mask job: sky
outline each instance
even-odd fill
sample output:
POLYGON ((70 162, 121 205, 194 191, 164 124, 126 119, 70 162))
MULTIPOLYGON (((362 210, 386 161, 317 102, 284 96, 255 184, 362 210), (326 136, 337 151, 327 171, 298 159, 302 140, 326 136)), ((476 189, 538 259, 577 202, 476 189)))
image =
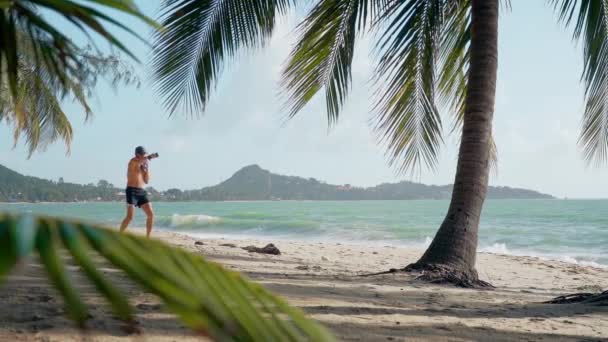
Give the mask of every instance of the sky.
MULTIPOLYGON (((21 173, 48 179, 63 177, 66 182, 87 183, 105 179, 118 186, 124 184, 127 163, 136 145, 145 145, 150 152, 158 152, 161 157, 151 163, 151 185, 158 189, 178 188, 191 189, 212 185, 224 180, 241 167, 255 163, 275 173, 317 178, 331 183, 364 186, 403 180, 419 181, 428 184, 448 184, 453 182, 457 155, 458 136, 448 135, 442 147, 437 170, 423 170, 418 174, 398 174, 390 165, 370 126, 373 88, 369 81, 373 71, 375 59, 371 52, 374 37, 364 36, 357 45, 353 68, 353 87, 336 127, 328 128, 323 94, 318 95, 294 120, 286 120, 278 85, 281 69, 296 38, 294 28, 303 13, 293 13, 280 21, 270 44, 264 49, 242 53, 224 72, 205 113, 198 118, 190 118, 179 113, 170 118, 150 82, 150 53, 146 45, 123 32, 115 31, 141 59, 142 63, 135 66, 143 82, 141 87, 124 87, 114 90, 106 84, 100 84, 92 101, 95 118, 85 123, 82 109, 72 103, 64 103, 75 130, 71 154, 66 156, 64 143, 58 142, 28 159, 25 146, 14 147, 10 128, 3 124, 0 128, 0 163, 21 173)), ((571 31, 559 24, 553 11, 544 1, 512 0, 512 11, 501 13, 499 36, 499 69, 493 129, 499 152, 498 170, 491 177, 490 184, 533 189, 559 197, 578 198, 608 198, 608 165, 597 167, 587 165, 577 144, 584 104, 584 90, 580 80, 582 68, 582 49, 572 41, 571 31)), ((157 13, 160 1, 139 0, 139 6, 152 17, 157 13)), ((130 26, 146 37, 150 31, 135 20, 125 17, 130 26)), ((452 124, 447 112, 443 121, 447 133, 452 124)))

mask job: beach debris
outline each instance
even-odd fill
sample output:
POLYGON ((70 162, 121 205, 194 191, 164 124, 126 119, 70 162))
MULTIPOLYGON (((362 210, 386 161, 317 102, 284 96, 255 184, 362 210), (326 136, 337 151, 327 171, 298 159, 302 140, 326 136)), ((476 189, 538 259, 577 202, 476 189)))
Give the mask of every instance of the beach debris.
POLYGON ((54 325, 46 323, 38 323, 40 324, 35 324, 31 326, 31 329, 35 332, 43 331, 44 330, 48 330, 54 328, 54 325))
POLYGON ((196 245, 204 245, 204 243, 202 241, 198 240, 193 243, 196 245))
POLYGON ((52 296, 43 294, 44 295, 28 296, 26 297, 28 301, 34 301, 43 302, 45 303, 50 301, 54 299, 53 298, 52 296))
POLYGON ((162 309, 160 304, 155 304, 139 303, 141 304, 137 304, 136 307, 141 310, 148 311, 154 311, 162 309))
POLYGON ((608 290, 600 293, 578 293, 561 296, 555 298, 543 303, 556 304, 567 304, 578 303, 587 304, 604 305, 608 305, 608 290))
POLYGON ((266 254, 279 255, 281 254, 280 250, 273 244, 272 243, 265 245, 265 247, 261 248, 254 246, 250 245, 250 246, 243 247, 241 248, 249 252, 252 252, 266 254))
POLYGON ((129 335, 137 334, 138 335, 142 333, 142 329, 140 327, 140 322, 136 320, 132 320, 121 327, 122 330, 129 335))
POLYGON ((220 244, 220 246, 234 248, 238 247, 235 244, 231 243, 223 243, 225 244, 220 244))
POLYGON ((37 313, 33 313, 35 314, 18 317, 13 317, 13 320, 16 322, 22 323, 29 322, 40 321, 45 319, 46 318, 37 313))
POLYGON ((308 271, 312 269, 313 271, 318 272, 322 270, 322 269, 320 266, 316 265, 312 266, 312 267, 308 265, 300 265, 295 267, 297 268, 295 269, 306 271, 308 271))

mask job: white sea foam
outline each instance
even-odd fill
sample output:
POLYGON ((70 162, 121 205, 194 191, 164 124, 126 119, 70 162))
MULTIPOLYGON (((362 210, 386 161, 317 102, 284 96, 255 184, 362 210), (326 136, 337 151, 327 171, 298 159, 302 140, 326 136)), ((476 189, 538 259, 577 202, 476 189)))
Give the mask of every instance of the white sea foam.
POLYGON ((506 255, 513 254, 508 249, 505 243, 494 243, 493 245, 480 248, 480 252, 490 253, 495 254, 499 254, 506 255))
POLYGON ((432 242, 432 238, 428 236, 425 237, 424 248, 428 248, 432 242))
POLYGON ((162 219, 161 217, 161 222, 169 226, 174 228, 185 227, 196 227, 207 224, 212 224, 221 222, 223 220, 219 217, 211 216, 202 214, 196 215, 184 215, 174 214, 167 219, 162 219))
POLYGON ((538 252, 531 250, 510 250, 505 243, 495 243, 489 246, 484 246, 479 249, 479 252, 503 255, 522 256, 535 257, 544 260, 553 260, 583 266, 608 269, 608 266, 589 259, 594 259, 600 256, 573 257, 573 256, 566 254, 557 254, 538 252))
POLYGON ((578 260, 575 258, 567 255, 563 255, 559 260, 568 263, 570 263, 582 266, 593 267, 597 268, 608 269, 608 265, 606 265, 600 264, 594 261, 586 260, 578 260))

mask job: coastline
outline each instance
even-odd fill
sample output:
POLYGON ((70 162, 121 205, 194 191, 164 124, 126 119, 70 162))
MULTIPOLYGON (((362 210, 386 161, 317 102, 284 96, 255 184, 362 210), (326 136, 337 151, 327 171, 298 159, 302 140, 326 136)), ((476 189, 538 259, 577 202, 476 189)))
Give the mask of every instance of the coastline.
MULTIPOLYGON (((569 255, 551 254, 526 250, 512 250, 504 244, 498 244, 496 243, 492 245, 478 246, 478 255, 490 255, 521 258, 531 258, 540 261, 557 262, 566 265, 572 265, 607 271, 608 271, 608 264, 600 263, 595 261, 579 260, 569 255)), ((283 242, 290 243, 294 242, 296 238, 292 236, 271 236, 267 237, 242 234, 202 233, 163 228, 162 233, 171 233, 183 235, 196 240, 215 240, 238 241, 254 241, 260 244, 271 243, 279 243, 283 242)), ((341 245, 347 245, 357 248, 394 248, 407 250, 411 251, 419 256, 423 253, 432 241, 431 237, 427 236, 425 242, 400 243, 396 243, 392 240, 341 240, 341 245)), ((313 244, 331 244, 333 243, 325 239, 318 240, 313 238, 307 237, 297 241, 313 244)), ((144 228, 135 228, 143 231, 144 228)))
MULTIPOLYGON (((608 270, 534 258, 483 253, 478 254, 478 269, 480 277, 491 282, 497 288, 492 291, 469 290, 421 283, 411 275, 397 274, 361 278, 362 273, 373 273, 401 267, 416 260, 422 250, 409 248, 281 240, 274 241, 283 254, 278 256, 250 253, 240 248, 249 245, 261 246, 270 242, 250 239, 195 238, 175 232, 155 231, 154 237, 206 257, 245 274, 254 281, 261 283, 330 328, 340 340, 381 341, 391 340, 424 341, 430 340, 469 341, 518 341, 523 340, 578 341, 583 340, 604 341, 608 336, 608 307, 573 305, 550 305, 541 303, 558 295, 576 292, 596 292, 607 286, 608 270)), ((82 336, 63 315, 61 303, 45 281, 34 276, 39 269, 29 267, 11 276, 0 292, 0 298, 6 303, 0 311, 0 340, 49 340, 72 341, 81 340, 82 336)), ((93 309, 88 336, 93 341, 117 341, 141 337, 148 341, 199 340, 164 311, 157 299, 130 285, 128 280, 119 278, 116 285, 126 289, 138 314, 142 336, 135 337, 126 333, 103 306, 93 309)))
MULTIPOLYGON (((371 202, 414 201, 449 201, 449 198, 407 198, 405 199, 265 199, 243 200, 191 200, 169 201, 161 201, 155 200, 154 203, 193 203, 197 202, 208 203, 245 203, 258 202, 262 203, 273 202, 371 202)), ((88 201, 39 201, 25 202, 21 201, 17 202, 4 202, 0 201, 0 204, 67 204, 90 203, 120 203, 124 202, 124 197, 121 199, 106 201, 98 201, 94 200, 88 201)), ((555 197, 546 198, 544 197, 536 197, 524 198, 508 197, 506 198, 488 198, 487 201, 508 201, 531 200, 570 200, 574 201, 581 200, 608 200, 608 198, 567 198, 567 199, 555 197)))

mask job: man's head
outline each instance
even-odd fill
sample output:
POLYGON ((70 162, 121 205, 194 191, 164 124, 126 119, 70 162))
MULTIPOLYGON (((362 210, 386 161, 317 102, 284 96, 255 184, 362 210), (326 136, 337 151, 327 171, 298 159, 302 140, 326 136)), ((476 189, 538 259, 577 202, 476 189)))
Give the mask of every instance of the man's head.
POLYGON ((135 150, 135 156, 139 158, 144 158, 146 156, 147 152, 143 146, 137 146, 135 150))

